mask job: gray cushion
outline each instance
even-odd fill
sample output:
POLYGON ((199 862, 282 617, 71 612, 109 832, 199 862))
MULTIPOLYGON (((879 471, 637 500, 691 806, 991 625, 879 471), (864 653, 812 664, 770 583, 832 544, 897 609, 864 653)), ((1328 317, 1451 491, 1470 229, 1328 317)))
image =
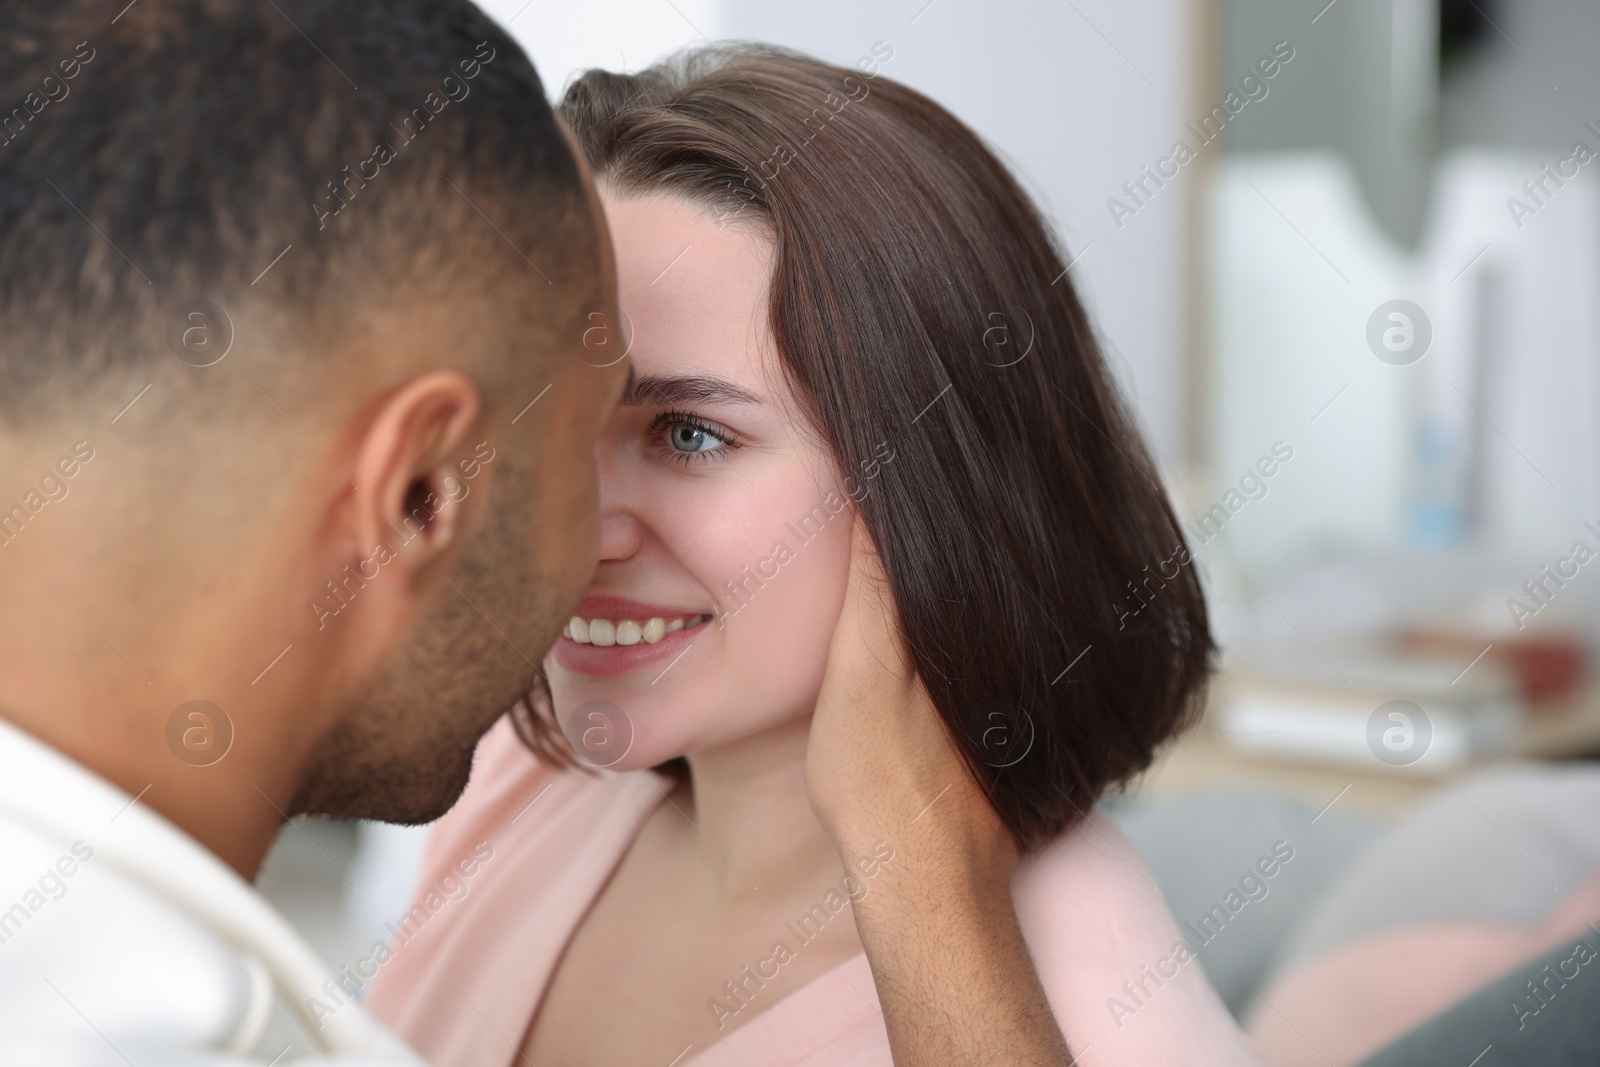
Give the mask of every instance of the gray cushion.
POLYGON ((1237 1018, 1277 963, 1281 951, 1332 882, 1375 835, 1379 824, 1332 809, 1319 815, 1317 809, 1272 794, 1247 792, 1198 792, 1153 802, 1117 799, 1104 803, 1108 813, 1123 828, 1148 864, 1181 930, 1222 999, 1237 1018), (1262 877, 1262 858, 1272 859, 1275 844, 1280 856, 1292 848, 1291 860, 1264 864, 1274 875, 1262 877))

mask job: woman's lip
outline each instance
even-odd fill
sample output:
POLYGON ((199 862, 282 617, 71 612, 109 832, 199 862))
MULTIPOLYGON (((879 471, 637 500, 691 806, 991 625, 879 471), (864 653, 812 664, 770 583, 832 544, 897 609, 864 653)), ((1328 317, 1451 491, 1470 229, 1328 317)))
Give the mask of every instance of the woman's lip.
POLYGON ((699 624, 666 634, 659 642, 652 644, 642 641, 631 646, 613 645, 604 647, 579 643, 564 635, 557 640, 551 652, 558 666, 573 673, 596 677, 616 676, 656 665, 679 655, 708 628, 711 618, 707 618, 699 624))
POLYGON ((592 594, 585 597, 574 610, 573 614, 586 620, 597 618, 614 620, 627 619, 647 620, 652 617, 660 617, 668 620, 679 617, 690 618, 700 614, 712 614, 710 610, 690 609, 650 604, 616 596, 592 594))

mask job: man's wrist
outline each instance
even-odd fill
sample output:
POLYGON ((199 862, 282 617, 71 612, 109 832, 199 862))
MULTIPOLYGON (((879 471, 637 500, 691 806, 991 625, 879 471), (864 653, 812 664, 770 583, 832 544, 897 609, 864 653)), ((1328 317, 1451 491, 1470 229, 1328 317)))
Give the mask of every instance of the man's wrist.
POLYGON ((857 859, 888 847, 896 852, 899 869, 921 881, 986 893, 1002 888, 1009 892, 1009 881, 1020 857, 1014 839, 974 782, 967 778, 941 787, 930 785, 898 793, 912 801, 881 802, 840 815, 825 826, 847 868, 857 859))
MULTIPOLYGON (((901 841, 854 902, 855 923, 878 985, 880 1001, 896 1062, 916 1065, 997 1063, 1043 1067, 1069 1063, 1070 1053, 1035 972, 1010 892, 1015 849, 986 847, 981 836, 925 832, 920 823, 904 827, 901 841)), ((877 842, 879 855, 890 848, 886 839, 877 842)))
POLYGON ((855 870, 862 870, 860 857, 868 856, 877 861, 876 876, 865 885, 869 892, 856 904, 857 920, 881 928, 918 925, 933 919, 973 925, 978 918, 994 914, 997 907, 1011 906, 1010 865, 1006 857, 971 846, 952 847, 927 839, 902 839, 897 846, 884 837, 875 843, 876 852, 856 852, 855 870))

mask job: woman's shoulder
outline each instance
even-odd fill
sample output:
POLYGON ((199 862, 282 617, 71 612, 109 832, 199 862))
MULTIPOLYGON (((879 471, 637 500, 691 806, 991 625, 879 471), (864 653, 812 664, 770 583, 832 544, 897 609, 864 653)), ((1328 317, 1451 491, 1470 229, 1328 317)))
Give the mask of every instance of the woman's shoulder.
POLYGON ((1108 949, 1114 946, 1149 948, 1151 937, 1165 934, 1164 926, 1173 926, 1160 891, 1137 849, 1112 819, 1096 807, 1072 827, 1022 860, 1013 883, 1019 914, 1053 926, 1080 927, 1108 949))
POLYGON ((1109 817, 1097 807, 1072 828, 1024 859, 1014 879, 1013 892, 1019 921, 1049 1000, 1078 1054, 1092 1044, 1097 1050, 1095 1062, 1109 1066, 1179 1062, 1196 1065, 1256 1064, 1244 1036, 1209 983, 1169 911, 1160 890, 1135 847, 1109 817))

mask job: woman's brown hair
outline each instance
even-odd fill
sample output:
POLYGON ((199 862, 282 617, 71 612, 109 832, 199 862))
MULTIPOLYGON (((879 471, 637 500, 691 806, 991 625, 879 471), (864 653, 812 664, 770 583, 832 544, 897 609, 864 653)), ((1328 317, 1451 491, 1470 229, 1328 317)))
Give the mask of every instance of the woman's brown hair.
POLYGON ((842 471, 879 470, 858 508, 885 564, 904 637, 927 691, 997 811, 1024 849, 1040 844, 1072 825, 1105 790, 1148 766, 1159 743, 1187 725, 1196 713, 1213 650, 1201 587, 1150 459, 1119 397, 1051 232, 1011 174, 969 129, 929 98, 876 74, 887 48, 854 71, 766 45, 723 45, 692 50, 633 75, 589 70, 569 86, 559 107, 601 184, 613 194, 664 192, 699 202, 726 224, 758 226, 776 242, 770 323, 787 377, 842 471))

